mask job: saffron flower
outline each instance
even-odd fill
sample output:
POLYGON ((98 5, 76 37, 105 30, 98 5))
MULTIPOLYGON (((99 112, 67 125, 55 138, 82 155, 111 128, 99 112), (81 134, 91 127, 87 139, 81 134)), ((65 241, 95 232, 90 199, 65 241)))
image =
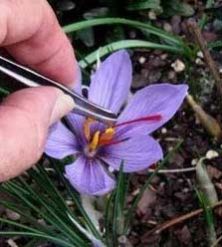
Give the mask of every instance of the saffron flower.
MULTIPOLYGON (((74 163, 70 164, 65 167, 65 175, 75 189, 81 194, 94 195, 102 195, 111 191, 115 186, 115 180, 113 175, 110 171, 109 167, 118 171, 123 160, 123 172, 136 172, 147 168, 158 161, 163 158, 163 152, 158 142, 149 135, 169 120, 176 112, 182 103, 187 93, 188 88, 187 85, 156 84, 146 87, 135 93, 125 108, 121 110, 128 97, 132 80, 132 65, 127 51, 119 51, 114 53, 106 59, 92 76, 88 94, 88 99, 97 104, 112 111, 118 115, 117 123, 113 126, 108 126, 95 120, 87 118, 71 113, 67 117, 71 128, 68 129, 60 122, 53 126, 49 134, 45 149, 46 154, 57 159, 61 159, 69 155, 74 155, 76 158, 74 163)), ((82 87, 77 85, 78 90, 82 87)))

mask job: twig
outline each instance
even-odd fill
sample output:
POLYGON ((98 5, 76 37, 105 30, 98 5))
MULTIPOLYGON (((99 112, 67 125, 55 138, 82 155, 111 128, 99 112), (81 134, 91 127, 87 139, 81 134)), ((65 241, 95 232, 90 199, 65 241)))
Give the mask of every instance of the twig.
POLYGON ((190 31, 191 35, 192 33, 196 42, 199 46, 201 50, 202 51, 206 62, 214 79, 216 83, 217 90, 218 90, 221 96, 222 96, 222 81, 220 77, 220 74, 216 65, 208 49, 207 48, 207 44, 202 35, 200 29, 195 21, 189 21, 188 23, 188 27, 190 31))
POLYGON ((217 247, 220 241, 222 240, 222 236, 221 236, 215 241, 216 242, 212 244, 211 247, 217 247))
POLYGON ((8 245, 11 247, 18 247, 18 246, 14 240, 12 239, 8 239, 10 240, 7 240, 8 245))
MULTIPOLYGON (((196 167, 187 167, 189 168, 174 169, 161 169, 157 171, 158 174, 177 173, 183 173, 192 172, 196 170, 196 167)), ((155 169, 149 169, 148 172, 151 173, 155 172, 155 169)))
MULTIPOLYGON (((204 210, 201 208, 181 216, 166 222, 154 228, 146 234, 146 238, 147 237, 153 234, 159 234, 163 231, 171 227, 181 223, 184 221, 192 218, 199 215, 199 214, 203 213, 204 210)), ((211 208, 215 209, 216 208, 222 206, 222 201, 219 201, 219 202, 212 206, 211 208)))

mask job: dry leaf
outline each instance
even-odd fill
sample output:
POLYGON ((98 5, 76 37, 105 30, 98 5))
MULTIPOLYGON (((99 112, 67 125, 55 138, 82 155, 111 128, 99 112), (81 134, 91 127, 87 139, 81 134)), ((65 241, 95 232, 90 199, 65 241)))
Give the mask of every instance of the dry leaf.
POLYGON ((222 132, 221 127, 217 120, 215 119, 204 111, 200 105, 198 105, 191 95, 187 95, 187 100, 189 104, 193 110, 196 114, 199 120, 202 125, 208 132, 210 134, 218 140, 221 139, 222 135, 222 132))

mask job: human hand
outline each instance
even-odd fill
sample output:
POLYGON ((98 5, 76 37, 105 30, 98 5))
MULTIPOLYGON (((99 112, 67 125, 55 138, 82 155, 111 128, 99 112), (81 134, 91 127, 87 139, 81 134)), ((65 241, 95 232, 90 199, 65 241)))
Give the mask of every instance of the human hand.
MULTIPOLYGON (((75 80, 75 70, 77 67, 72 47, 59 25, 53 12, 46 0, 31 1, 29 0, 1 0, 0 5, 0 47, 4 47, 16 60, 28 66, 49 77, 67 85, 71 85, 75 80)), ((0 181, 4 181, 18 175, 27 169, 39 159, 43 150, 48 127, 64 115, 73 108, 74 103, 69 97, 64 95, 60 90, 50 87, 41 87, 21 90, 7 97, 0 106, 0 181)))

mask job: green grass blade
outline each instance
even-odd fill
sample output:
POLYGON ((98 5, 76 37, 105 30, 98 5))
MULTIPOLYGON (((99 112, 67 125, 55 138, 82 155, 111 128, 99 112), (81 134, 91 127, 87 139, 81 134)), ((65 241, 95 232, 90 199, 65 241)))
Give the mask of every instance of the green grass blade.
POLYGON ((1 200, 0 204, 4 206, 4 207, 13 211, 19 214, 20 215, 34 227, 38 230, 47 234, 53 234, 53 232, 50 227, 51 226, 46 226, 37 222, 36 218, 32 217, 31 214, 27 213, 28 209, 21 209, 20 206, 15 203, 10 202, 1 200))
POLYGON ((19 237, 17 236, 22 236, 34 238, 45 239, 46 241, 50 241, 63 247, 79 247, 79 245, 74 244, 74 245, 66 241, 52 236, 39 233, 31 232, 12 231, 5 232, 1 231, 0 231, 0 236, 14 236, 19 237))
POLYGON ((161 4, 160 0, 140 0, 138 1, 139 0, 135 1, 129 2, 126 8, 127 10, 132 11, 144 10, 148 9, 155 10, 161 10, 161 4))
POLYGON ((41 239, 33 238, 35 239, 31 239, 28 243, 23 246, 24 247, 37 247, 44 246, 45 240, 41 239))
MULTIPOLYGON (((206 24, 207 24, 208 18, 207 14, 205 13, 201 16, 203 17, 199 20, 198 24, 201 29, 203 29, 206 24)), ((207 0, 205 7, 208 8, 212 7, 215 1, 213 0, 207 0)))
POLYGON ((84 69, 85 68, 89 65, 94 63, 97 59, 97 55, 99 52, 100 57, 102 57, 114 51, 121 49, 125 49, 134 48, 132 49, 138 48, 157 49, 161 50, 168 51, 178 54, 183 54, 184 50, 180 47, 169 45, 160 44, 146 41, 138 40, 120 40, 122 41, 117 41, 104 46, 86 56, 83 60, 79 61, 79 65, 84 69))
POLYGON ((74 232, 74 228, 71 228, 71 226, 69 226, 60 218, 55 214, 54 209, 49 206, 44 200, 40 194, 36 194, 32 189, 32 188, 25 183, 22 184, 27 188, 31 194, 36 200, 37 205, 41 204, 41 207, 36 206, 32 203, 30 202, 34 199, 29 197, 31 196, 20 193, 21 189, 19 185, 15 183, 11 182, 7 182, 7 183, 3 185, 5 186, 7 190, 8 187, 8 192, 13 194, 18 197, 21 201, 31 209, 42 217, 45 221, 50 223, 51 224, 67 237, 71 242, 76 243, 77 243, 82 246, 85 246, 83 240, 74 232), (45 209, 43 212, 43 208, 45 209))
POLYGON ((74 191, 74 190, 65 178, 62 172, 59 167, 59 163, 58 166, 54 160, 48 157, 49 160, 51 164, 55 170, 58 175, 60 180, 62 181, 66 189, 74 203, 78 210, 82 216, 86 224, 94 235, 97 238, 101 240, 103 239, 92 222, 84 209, 81 204, 78 193, 74 191))
POLYGON ((0 94, 3 96, 7 96, 9 93, 9 91, 1 87, 0 88, 0 94))
POLYGON ((49 201, 49 197, 51 199, 50 202, 51 205, 54 205, 54 208, 57 209, 57 213, 62 217, 66 218, 67 214, 66 211, 67 211, 74 217, 75 217, 73 213, 67 205, 60 192, 57 190, 56 185, 53 184, 47 173, 44 168, 40 165, 34 169, 32 169, 29 173, 30 175, 38 185, 41 189, 43 191, 47 194, 49 201))
POLYGON ((115 193, 112 193, 108 199, 107 200, 105 211, 105 237, 107 246, 112 246, 113 244, 112 229, 112 225, 111 223, 113 219, 113 212, 112 205, 113 207, 112 203, 115 197, 115 193))
POLYGON ((59 207, 68 209, 66 203, 54 184, 52 182, 44 168, 40 165, 35 169, 31 169, 29 173, 30 175, 40 187, 41 189, 47 193, 49 197, 59 205, 59 207))
POLYGON ((137 206, 139 202, 142 197, 143 194, 146 190, 152 181, 155 176, 156 176, 158 172, 162 167, 166 165, 166 164, 172 156, 180 147, 183 142, 181 139, 177 144, 173 149, 173 150, 169 152, 166 156, 160 163, 156 169, 155 172, 150 175, 146 182, 142 187, 140 190, 139 194, 136 196, 132 204, 132 205, 129 210, 127 215, 126 220, 124 231, 124 234, 126 234, 129 228, 131 222, 136 210, 137 206))
MULTIPOLYGON (((67 219, 65 218, 60 218, 54 207, 54 204, 53 207, 49 204, 49 202, 39 195, 33 190, 31 188, 25 181, 23 181, 23 185, 30 189, 31 194, 34 195, 34 196, 37 200, 48 213, 52 217, 53 217, 56 222, 56 226, 59 226, 60 231, 62 228, 62 232, 65 232, 68 237, 70 237, 70 241, 72 239, 76 241, 79 241, 79 244, 82 244, 83 247, 84 245, 82 242, 82 240, 74 231, 73 225, 69 225, 66 223, 67 219)), ((64 210, 64 214, 66 211, 67 210, 64 210)))
POLYGON ((42 233, 42 232, 33 228, 19 223, 9 220, 5 219, 0 217, 0 222, 10 225, 14 226, 21 229, 29 231, 36 233, 42 233))
POLYGON ((208 43, 208 47, 209 49, 220 48, 221 50, 222 45, 222 41, 220 40, 215 40, 217 41, 213 41, 208 43))
POLYGON ((208 237, 209 244, 210 246, 212 245, 216 242, 217 236, 216 237, 216 232, 214 224, 214 218, 213 214, 212 205, 205 194, 201 191, 196 189, 197 190, 195 190, 200 204, 203 209, 204 213, 204 217, 207 224, 206 228, 208 237))
POLYGON ((95 26, 102 25, 110 25, 119 24, 131 26, 135 28, 142 29, 144 29, 151 34, 155 35, 163 39, 171 42, 179 46, 185 46, 185 45, 182 40, 178 37, 173 35, 166 32, 161 29, 155 27, 150 24, 132 20, 121 18, 98 18, 100 19, 87 20, 78 22, 68 25, 64 27, 64 31, 67 33, 71 33, 76 31, 95 26))
POLYGON ((124 217, 123 213, 125 202, 125 197, 126 187, 125 176, 126 176, 123 172, 123 166, 124 166, 123 162, 122 162, 118 176, 117 185, 116 191, 115 192, 113 210, 113 216, 112 229, 114 245, 115 246, 119 245, 117 240, 119 235, 120 236, 122 234, 124 226, 124 217))

